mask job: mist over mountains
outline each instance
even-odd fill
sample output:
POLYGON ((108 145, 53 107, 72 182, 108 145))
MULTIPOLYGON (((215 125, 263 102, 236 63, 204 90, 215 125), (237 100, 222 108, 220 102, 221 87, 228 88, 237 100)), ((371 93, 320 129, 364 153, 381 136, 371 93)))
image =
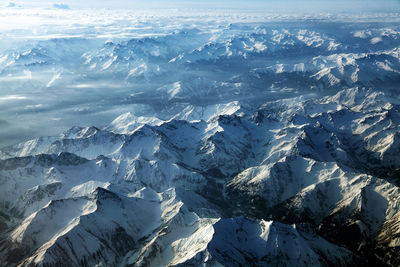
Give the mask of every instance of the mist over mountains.
POLYGON ((387 14, 333 15, 290 15, 233 12, 224 14, 217 10, 212 12, 192 11, 183 16, 179 11, 125 11, 35 10, 4 11, 3 22, 12 21, 18 13, 22 19, 15 20, 11 29, 4 28, 1 49, 0 79, 4 89, 0 94, 2 122, 5 126, 0 134, 0 146, 25 140, 33 136, 53 135, 77 124, 81 126, 90 125, 103 127, 123 112, 133 112, 137 115, 150 114, 157 116, 172 115, 194 101, 201 105, 234 101, 257 101, 259 106, 264 100, 279 98, 283 95, 310 93, 325 94, 339 89, 357 86, 366 87, 384 87, 388 90, 395 89, 399 78, 398 34, 399 30, 396 13, 387 14), (56 14, 57 20, 51 19, 56 14), (51 22, 52 27, 46 27, 51 22))

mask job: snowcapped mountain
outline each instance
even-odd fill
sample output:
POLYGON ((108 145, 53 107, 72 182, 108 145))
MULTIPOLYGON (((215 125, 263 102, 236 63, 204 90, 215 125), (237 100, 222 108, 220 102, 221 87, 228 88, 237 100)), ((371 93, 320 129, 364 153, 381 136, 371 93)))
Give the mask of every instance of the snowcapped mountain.
POLYGON ((237 102, 199 107, 189 107, 168 119, 137 117, 132 114, 124 114, 102 129, 94 127, 75 127, 58 136, 36 139, 1 150, 0 172, 1 194, 1 261, 6 265, 58 265, 67 262, 72 266, 91 265, 176 266, 237 266, 251 264, 262 266, 318 265, 397 264, 399 201, 398 172, 400 165, 398 158, 399 107, 388 93, 355 87, 327 96, 312 95, 268 101, 258 107, 243 105, 237 102))
POLYGON ((285 15, 254 10, 184 10, 151 10, 77 9, 72 3, 69 9, 23 9, 19 4, 0 11, 0 29, 0 144, 0 266, 400 266, 400 103, 398 93, 400 81, 400 28, 398 13, 294 14, 285 15))
POLYGON ((120 114, 130 112, 140 117, 157 117, 162 120, 167 120, 189 106, 204 106, 238 101, 243 104, 258 106, 267 101, 329 90, 333 92, 352 87, 377 88, 384 91, 395 91, 400 80, 399 51, 398 44, 400 28, 397 23, 372 17, 373 22, 362 22, 366 18, 334 17, 277 17, 272 19, 256 14, 228 15, 189 13, 185 16, 159 15, 146 15, 135 13, 94 12, 69 10, 59 15, 67 25, 54 25, 50 30, 48 20, 44 21, 42 27, 30 30, 6 31, 7 37, 0 44, 0 81, 4 90, 0 92, 0 122, 4 130, 0 135, 1 146, 17 143, 33 136, 55 135, 75 125, 93 125, 100 128, 120 114))

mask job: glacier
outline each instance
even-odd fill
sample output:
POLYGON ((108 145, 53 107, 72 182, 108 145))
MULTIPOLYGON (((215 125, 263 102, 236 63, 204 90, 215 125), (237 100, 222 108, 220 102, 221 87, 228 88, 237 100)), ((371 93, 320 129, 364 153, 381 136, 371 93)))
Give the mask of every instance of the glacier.
POLYGON ((252 10, 157 10, 75 9, 46 8, 28 9, 10 5, 0 10, 0 21, 15 18, 16 14, 24 18, 8 29, 1 26, 0 55, 0 266, 398 266, 400 246, 400 103, 398 93, 400 82, 400 28, 398 12, 378 13, 302 14, 298 13, 278 14, 252 10))

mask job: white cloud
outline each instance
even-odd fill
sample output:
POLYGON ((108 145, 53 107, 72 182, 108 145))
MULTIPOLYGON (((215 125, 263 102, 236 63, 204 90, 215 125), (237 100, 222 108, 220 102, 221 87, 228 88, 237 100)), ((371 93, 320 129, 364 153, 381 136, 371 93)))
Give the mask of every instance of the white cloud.
POLYGON ((20 95, 7 95, 9 96, 4 96, 0 97, 0 101, 4 101, 17 100, 23 100, 27 99, 27 97, 20 95))
POLYGON ((61 3, 57 3, 53 4, 53 7, 57 9, 69 9, 69 6, 67 4, 61 3))

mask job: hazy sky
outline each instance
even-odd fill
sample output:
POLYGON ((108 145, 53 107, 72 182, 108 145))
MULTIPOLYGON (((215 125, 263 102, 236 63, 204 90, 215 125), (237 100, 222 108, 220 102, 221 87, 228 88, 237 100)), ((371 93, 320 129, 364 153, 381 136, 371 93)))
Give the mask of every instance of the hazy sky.
POLYGON ((261 8, 273 11, 289 11, 294 12, 298 11, 315 12, 315 11, 332 12, 361 11, 369 11, 373 12, 380 11, 400 11, 400 0, 205 0, 201 1, 187 0, 172 0, 170 1, 160 0, 87 0, 83 1, 79 0, 63 0, 59 1, 37 0, 31 1, 17 0, 15 1, 9 1, 14 3, 18 6, 47 5, 50 7, 59 3, 67 4, 70 8, 89 7, 106 7, 110 8, 114 7, 125 8, 175 8, 179 7, 198 8, 242 8, 259 9, 261 8))

